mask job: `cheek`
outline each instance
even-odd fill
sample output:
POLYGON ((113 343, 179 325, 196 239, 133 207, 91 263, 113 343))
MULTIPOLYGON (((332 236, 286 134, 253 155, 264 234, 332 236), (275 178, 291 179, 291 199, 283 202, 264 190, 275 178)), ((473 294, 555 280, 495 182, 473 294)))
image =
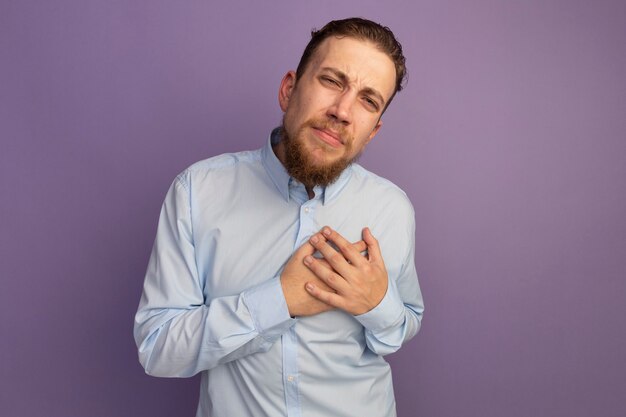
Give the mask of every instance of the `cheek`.
POLYGON ((295 124, 300 124, 307 119, 307 112, 306 110, 310 105, 307 99, 298 100, 291 102, 289 106, 285 115, 285 119, 295 124))
POLYGON ((368 140, 376 128, 378 122, 378 118, 372 118, 369 114, 364 117, 360 117, 359 124, 360 128, 357 134, 364 139, 368 140))
POLYGON ((288 130, 296 128, 299 123, 298 116, 300 114, 299 107, 296 103, 292 102, 285 113, 284 118, 284 124, 287 129, 288 130))

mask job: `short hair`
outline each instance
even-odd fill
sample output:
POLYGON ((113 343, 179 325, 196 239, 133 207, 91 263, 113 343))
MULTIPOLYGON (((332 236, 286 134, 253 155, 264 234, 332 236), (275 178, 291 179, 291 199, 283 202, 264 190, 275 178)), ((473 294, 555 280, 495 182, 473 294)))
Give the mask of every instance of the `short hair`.
POLYGON ((372 42, 378 49, 387 54, 394 64, 396 73, 396 78, 395 89, 389 102, 398 91, 402 90, 405 82, 406 74, 405 58, 403 54, 402 47, 390 29, 370 20, 356 17, 340 20, 335 20, 328 23, 320 30, 313 30, 311 33, 311 38, 304 51, 297 68, 296 73, 296 79, 299 79, 305 71, 312 57, 319 46, 325 39, 331 36, 340 37, 351 37, 360 40, 364 40, 372 42))

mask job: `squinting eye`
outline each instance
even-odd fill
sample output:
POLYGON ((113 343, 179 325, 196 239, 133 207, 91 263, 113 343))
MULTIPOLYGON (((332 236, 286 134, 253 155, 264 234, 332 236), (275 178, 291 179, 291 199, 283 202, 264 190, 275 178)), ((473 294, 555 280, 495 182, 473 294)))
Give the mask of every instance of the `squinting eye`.
POLYGON ((379 107, 377 103, 373 100, 367 97, 365 97, 365 100, 368 105, 369 106, 373 109, 377 111, 379 107))
POLYGON ((339 82, 334 79, 327 77, 322 77, 322 80, 328 84, 330 84, 336 86, 341 86, 339 82))

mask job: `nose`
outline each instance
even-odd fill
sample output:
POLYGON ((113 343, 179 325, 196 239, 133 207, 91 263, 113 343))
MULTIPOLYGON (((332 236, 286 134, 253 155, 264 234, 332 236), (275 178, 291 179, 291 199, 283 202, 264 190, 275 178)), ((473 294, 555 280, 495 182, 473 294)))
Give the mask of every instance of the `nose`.
POLYGON ((352 121, 352 107, 354 103, 354 99, 349 92, 343 92, 342 94, 338 94, 335 98, 334 103, 328 108, 327 115, 332 119, 338 123, 345 125, 349 125, 352 121))

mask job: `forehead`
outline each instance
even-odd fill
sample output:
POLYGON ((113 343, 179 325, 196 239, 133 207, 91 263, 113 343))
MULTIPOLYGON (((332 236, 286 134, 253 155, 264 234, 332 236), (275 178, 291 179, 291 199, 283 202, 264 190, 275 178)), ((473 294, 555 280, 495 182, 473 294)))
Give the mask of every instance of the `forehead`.
POLYGON ((355 83, 361 88, 373 88, 382 93, 387 100, 393 93, 395 89, 395 67, 390 57, 385 53, 379 50, 372 42, 349 37, 337 37, 331 36, 323 41, 319 46, 312 57, 309 69, 314 75, 325 68, 333 68, 346 74, 350 81, 355 83))

